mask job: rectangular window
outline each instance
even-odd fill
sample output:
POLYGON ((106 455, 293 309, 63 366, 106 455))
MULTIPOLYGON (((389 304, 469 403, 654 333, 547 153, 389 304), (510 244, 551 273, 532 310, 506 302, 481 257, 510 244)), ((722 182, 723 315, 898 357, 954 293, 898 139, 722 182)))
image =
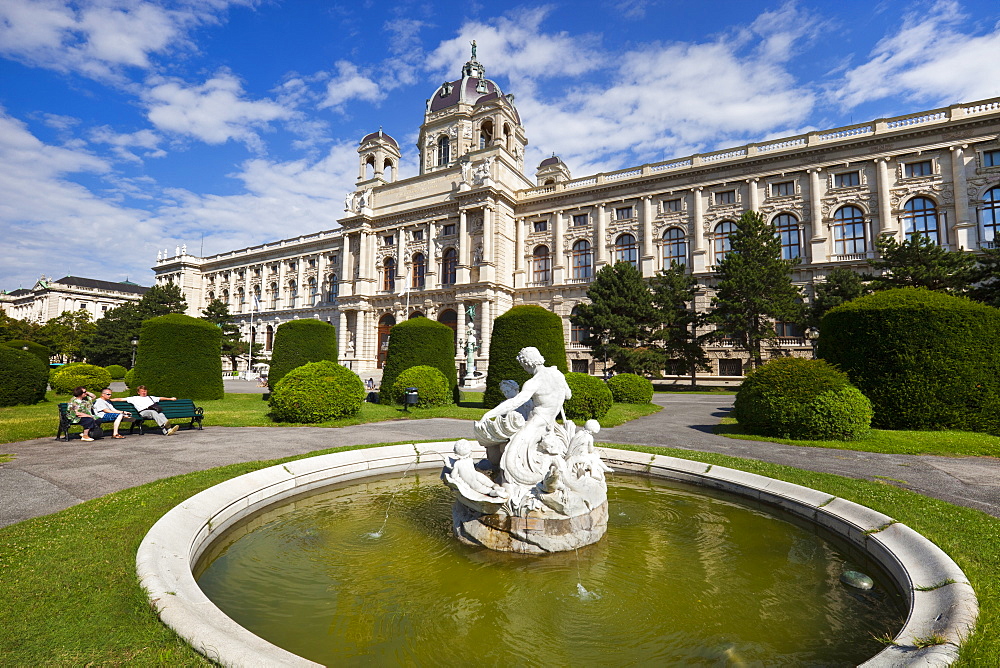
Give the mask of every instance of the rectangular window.
POLYGON ((733 204, 736 202, 736 195, 735 190, 730 190, 716 193, 714 199, 716 205, 733 204))
POLYGON ((719 359, 719 376, 742 376, 742 361, 738 359, 719 359))
POLYGON ((682 200, 678 198, 676 199, 664 200, 662 203, 662 210, 665 214, 665 212, 678 212, 682 210, 682 200))
POLYGON ((447 236, 456 234, 455 224, 445 224, 443 227, 443 235, 447 236))
POLYGON ((417 230, 412 231, 412 239, 415 241, 419 241, 423 240, 423 232, 422 228, 417 230))
POLYGON ((780 197, 793 196, 795 193, 795 189, 794 182, 788 181, 789 182, 774 183, 771 187, 771 191, 772 197, 780 197))
MULTIPOLYGON (((296 271, 297 266, 295 261, 291 261, 289 262, 288 263, 288 270, 291 271, 296 271)), ((227 280, 228 280, 228 274, 223 277, 227 280)))
POLYGON ((548 220, 540 220, 538 221, 534 221, 533 226, 535 232, 543 232, 547 231, 548 227, 548 220))
POLYGON ((577 227, 589 225, 589 218, 588 214, 577 214, 572 217, 573 226, 577 227))
POLYGON ((588 365, 589 366, 588 360, 584 359, 572 359, 571 362, 571 369, 573 373, 589 373, 588 365))
POLYGON ((904 173, 906 178, 928 176, 933 175, 933 169, 932 162, 928 160, 929 161, 923 161, 904 164, 904 173))
POLYGON ((390 246, 394 245, 395 241, 395 235, 387 235, 383 237, 383 241, 385 246, 390 246))
POLYGON ((1000 167, 1000 150, 992 150, 983 152, 983 163, 984 167, 1000 167))
POLYGON ((798 324, 786 322, 775 322, 775 330, 779 338, 804 338, 804 333, 803 328, 798 324))
POLYGON ((615 210, 615 216, 616 220, 628 220, 633 218, 633 208, 630 206, 626 207, 620 207, 615 210))
POLYGON ((316 259, 312 258, 311 257, 308 261, 308 267, 311 268, 315 268, 316 266, 316 259))
POLYGON ((860 174, 856 170, 851 172, 847 172, 834 175, 834 187, 839 188, 851 187, 860 185, 860 174))

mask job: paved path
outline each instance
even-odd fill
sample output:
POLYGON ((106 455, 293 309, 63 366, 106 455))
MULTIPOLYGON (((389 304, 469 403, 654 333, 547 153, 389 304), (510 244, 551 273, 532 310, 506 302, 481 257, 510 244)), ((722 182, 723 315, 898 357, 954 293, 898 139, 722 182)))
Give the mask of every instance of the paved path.
MULTIPOLYGON (((471 423, 459 420, 433 419, 386 422, 339 428, 230 428, 216 427, 164 437, 155 433, 118 440, 106 438, 89 445, 75 439, 67 443, 46 438, 0 445, 0 452, 15 454, 15 459, 0 466, 0 527, 54 512, 86 500, 158 479, 227 464, 288 456, 336 446, 386 442, 471 437, 471 423)), ((656 394, 653 401, 665 407, 663 411, 601 432, 599 441, 710 451, 869 480, 877 476, 906 481, 905 488, 1000 517, 1000 459, 980 457, 951 458, 931 456, 887 455, 736 440, 714 435, 711 430, 732 407, 732 396, 656 394)))

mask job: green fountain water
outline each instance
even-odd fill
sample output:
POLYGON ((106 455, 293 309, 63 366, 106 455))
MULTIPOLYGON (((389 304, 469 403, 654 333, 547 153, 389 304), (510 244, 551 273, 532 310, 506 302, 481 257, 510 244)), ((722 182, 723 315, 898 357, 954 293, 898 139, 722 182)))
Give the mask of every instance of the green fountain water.
POLYGON ((853 666, 883 649, 875 636, 896 635, 905 617, 901 598, 872 564, 860 560, 845 544, 813 527, 731 496, 661 480, 619 475, 609 479, 610 522, 604 540, 576 551, 534 557, 465 546, 453 537, 451 515, 454 494, 434 476, 408 476, 404 479, 365 481, 295 500, 248 519, 211 547, 195 570, 201 588, 229 617, 268 641, 319 663, 342 665, 570 665, 853 666), (846 569, 861 570, 875 577, 875 588, 865 593, 845 587, 838 578, 846 569))

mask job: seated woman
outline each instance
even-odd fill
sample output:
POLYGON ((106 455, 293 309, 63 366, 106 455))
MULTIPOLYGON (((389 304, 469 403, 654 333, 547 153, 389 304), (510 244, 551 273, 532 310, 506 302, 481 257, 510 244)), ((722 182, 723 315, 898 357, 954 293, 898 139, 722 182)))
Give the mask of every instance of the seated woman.
POLYGON ((67 409, 70 424, 81 424, 84 429, 81 436, 81 440, 88 442, 95 440, 89 436, 90 430, 96 426, 97 422, 92 412, 93 402, 95 395, 86 390, 87 389, 81 386, 73 389, 73 394, 74 398, 69 402, 67 409))
POLYGON ((119 426, 123 419, 131 418, 131 413, 125 412, 120 412, 111 404, 112 392, 111 388, 104 388, 101 392, 101 396, 96 401, 93 407, 97 416, 102 423, 107 422, 113 422, 113 437, 117 439, 124 439, 125 437, 119 434, 119 426))

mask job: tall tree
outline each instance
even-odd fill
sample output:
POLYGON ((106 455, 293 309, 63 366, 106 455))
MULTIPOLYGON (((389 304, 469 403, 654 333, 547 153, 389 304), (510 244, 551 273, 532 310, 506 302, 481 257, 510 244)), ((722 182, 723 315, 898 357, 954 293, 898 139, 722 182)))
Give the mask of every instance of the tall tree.
POLYGON ((23 340, 34 341, 36 337, 39 326, 38 324, 30 321, 16 319, 9 316, 0 310, 0 342, 12 340, 23 340))
POLYGON ((1000 247, 985 250, 985 255, 979 258, 979 263, 975 270, 973 277, 974 285, 969 293, 969 297, 986 304, 1000 308, 1000 247))
POLYGON ((105 366, 112 364, 117 364, 127 367, 131 367, 133 351, 131 340, 139 335, 142 323, 149 318, 175 313, 183 313, 187 308, 186 301, 179 287, 172 283, 151 287, 137 303, 127 303, 110 310, 95 323, 95 330, 86 340, 81 349, 82 354, 90 363, 105 366))
POLYGON ((628 262, 619 262, 613 266, 607 264, 595 276, 587 292, 590 303, 579 305, 571 319, 572 324, 588 329, 589 335, 582 342, 592 350, 596 359, 611 359, 617 372, 637 373, 641 374, 655 372, 662 368, 662 353, 654 341, 653 330, 658 325, 657 313, 652 302, 652 295, 638 270, 628 262))
POLYGON ((973 254, 961 251, 952 252, 934 243, 924 235, 916 234, 900 243, 894 237, 881 237, 875 244, 881 259, 868 261, 870 265, 883 273, 873 279, 871 286, 875 291, 903 287, 921 287, 960 296, 968 291, 975 278, 976 261, 973 254))
POLYGON ((748 211, 741 216, 730 238, 731 249, 717 265, 718 282, 708 321, 716 325, 715 339, 731 338, 739 348, 748 353, 755 368, 763 364, 762 342, 777 336, 773 325, 774 321, 800 322, 804 315, 800 289, 793 284, 791 279, 793 267, 799 263, 798 259, 785 260, 781 258, 781 243, 774 230, 758 212, 748 211))
POLYGON ((49 348, 56 354, 61 356, 66 361, 71 361, 81 358, 81 348, 85 339, 95 331, 96 327, 88 311, 81 309, 76 311, 65 311, 60 315, 50 319, 38 330, 38 341, 49 348))
POLYGON ((146 318, 156 317, 173 313, 183 314, 187 309, 187 304, 184 296, 179 286, 173 283, 167 283, 163 285, 154 285, 144 294, 139 304, 144 313, 146 318))
POLYGON ((657 273, 650 281, 653 304, 656 309, 659 322, 658 328, 654 330, 653 336, 662 346, 663 359, 660 368, 664 368, 670 360, 681 360, 690 374, 692 386, 696 384, 696 373, 699 368, 708 369, 711 363, 704 349, 704 340, 697 333, 698 327, 704 324, 704 316, 696 311, 695 302, 698 286, 697 280, 686 272, 685 265, 672 262, 670 268, 657 273))
MULTIPOLYGON (((239 328, 234 321, 227 304, 218 299, 213 299, 202 312, 202 318, 218 326, 221 330, 222 335, 221 348, 223 356, 229 358, 233 369, 237 369, 237 362, 238 358, 248 355, 250 348, 249 340, 242 340, 239 328)), ((254 358, 262 352, 262 345, 255 343, 253 347, 254 358)))
POLYGON ((828 274, 825 281, 814 283, 814 297, 809 308, 806 324, 813 327, 818 327, 820 321, 827 311, 841 304, 866 294, 872 291, 866 286, 864 277, 847 267, 836 267, 828 274))

